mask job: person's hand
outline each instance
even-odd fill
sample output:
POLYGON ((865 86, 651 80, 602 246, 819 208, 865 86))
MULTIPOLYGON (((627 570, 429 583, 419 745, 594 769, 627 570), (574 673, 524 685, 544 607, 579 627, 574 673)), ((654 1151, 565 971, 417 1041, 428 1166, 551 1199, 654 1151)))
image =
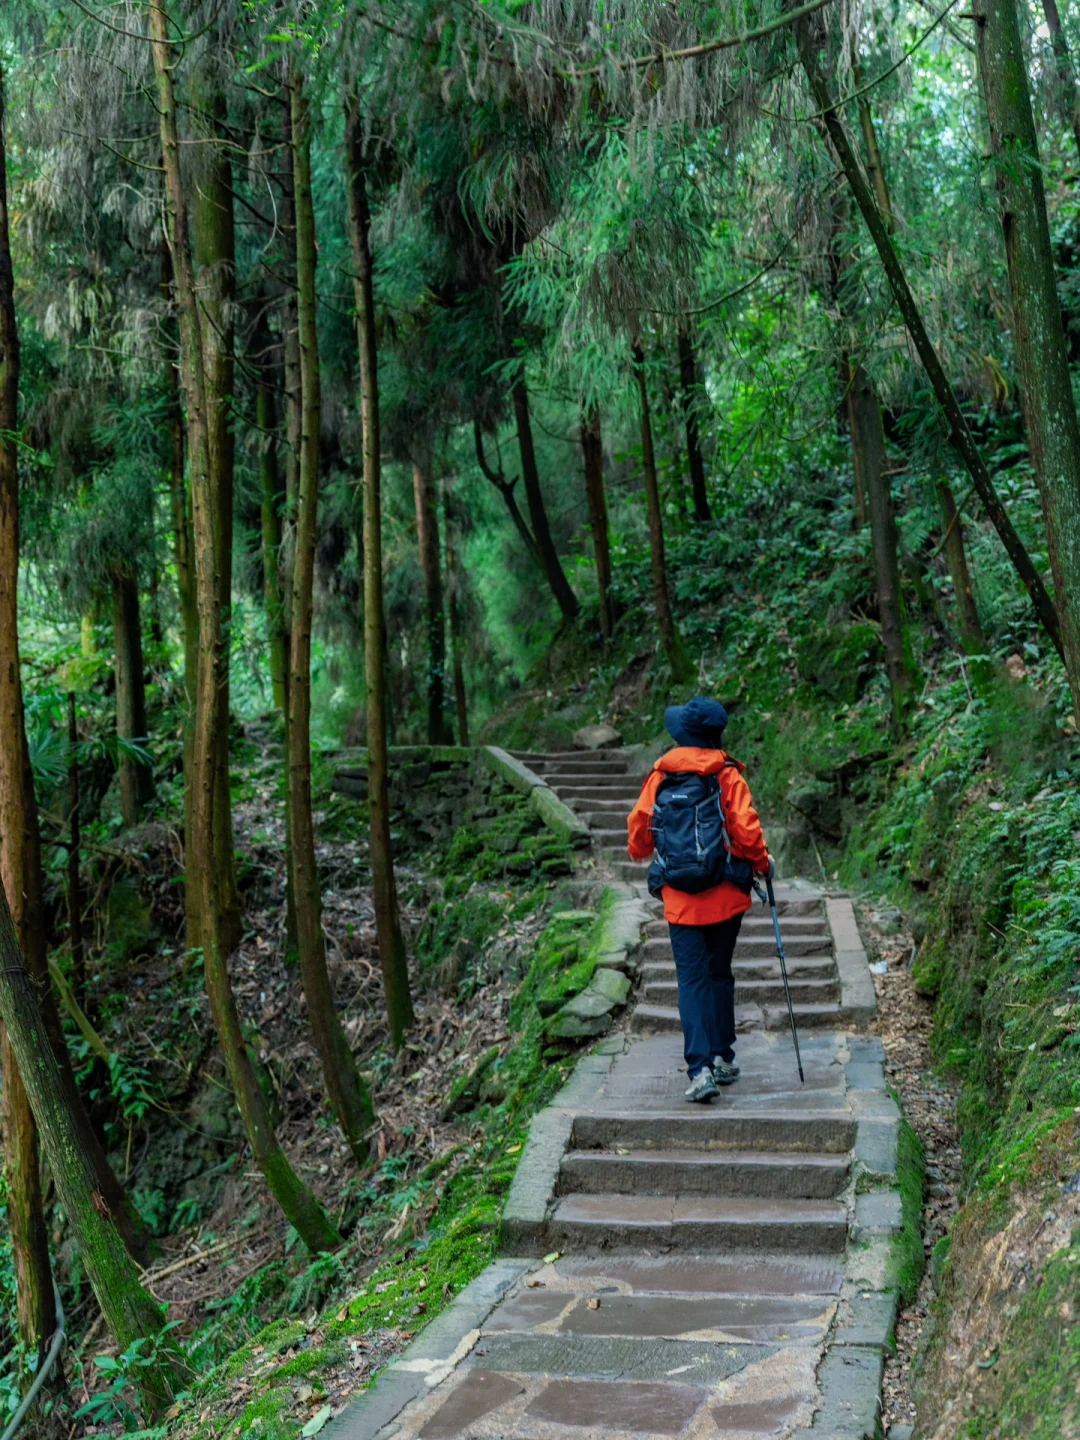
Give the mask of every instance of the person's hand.
POLYGON ((765 875, 770 881, 775 878, 776 871, 775 862, 770 853, 767 853, 767 867, 755 873, 765 875))

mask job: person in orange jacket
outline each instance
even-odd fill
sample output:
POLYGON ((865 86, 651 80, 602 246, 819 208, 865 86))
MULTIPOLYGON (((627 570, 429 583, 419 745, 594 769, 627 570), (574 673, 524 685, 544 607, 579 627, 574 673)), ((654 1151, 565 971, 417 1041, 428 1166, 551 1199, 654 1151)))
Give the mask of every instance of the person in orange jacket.
MULTIPOLYGON (((662 892, 676 969, 680 1018, 684 1040, 684 1056, 690 1083, 685 1095, 689 1101, 706 1102, 719 1094, 719 1086, 735 1082, 740 1072, 734 1061, 735 1036, 733 955, 743 915, 751 904, 750 894, 728 878, 693 895, 664 884, 662 892)), ((629 853, 633 860, 647 860, 655 853, 652 819, 658 791, 668 776, 689 774, 717 776, 731 855, 748 863, 747 872, 772 873, 773 865, 741 766, 721 748, 728 713, 718 701, 696 697, 683 706, 672 706, 665 712, 665 724, 676 743, 655 764, 628 819, 629 853)))

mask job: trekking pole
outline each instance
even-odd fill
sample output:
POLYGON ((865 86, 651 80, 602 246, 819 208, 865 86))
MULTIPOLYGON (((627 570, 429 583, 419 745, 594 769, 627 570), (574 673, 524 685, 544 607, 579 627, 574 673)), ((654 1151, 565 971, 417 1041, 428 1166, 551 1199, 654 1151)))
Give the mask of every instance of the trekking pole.
MULTIPOLYGON (((800 1083, 806 1083, 803 1070, 786 966, 786 961, 779 923, 778 914, 771 873, 766 876, 767 900, 771 911, 778 956, 787 1004, 791 1031, 796 1056, 800 1083)), ((755 888, 764 902, 766 897, 762 895, 760 887, 755 883, 755 888)))

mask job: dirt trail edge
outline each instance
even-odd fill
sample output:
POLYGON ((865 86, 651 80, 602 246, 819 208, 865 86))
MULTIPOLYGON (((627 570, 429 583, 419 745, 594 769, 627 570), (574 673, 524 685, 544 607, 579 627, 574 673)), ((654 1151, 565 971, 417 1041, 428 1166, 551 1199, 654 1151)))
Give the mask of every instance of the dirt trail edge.
POLYGON ((886 1087, 882 1041, 864 1032, 877 1011, 873 985, 849 900, 792 880, 777 891, 807 1078, 799 1085, 767 913, 756 907, 746 919, 735 958, 741 1079, 707 1107, 686 1105, 671 950, 641 867, 625 860, 622 823, 640 784, 634 751, 513 756, 592 828, 599 861, 615 875, 616 924, 642 985, 628 1034, 610 1034, 582 1058, 565 1088, 535 1120, 503 1217, 504 1253, 323 1433, 331 1440, 461 1440, 686 1437, 690 1440, 747 1440, 767 1436, 814 1440, 879 1437, 883 1359, 890 1345, 907 1232, 918 1234, 918 1185, 912 1215, 901 1191, 902 1117, 886 1087))

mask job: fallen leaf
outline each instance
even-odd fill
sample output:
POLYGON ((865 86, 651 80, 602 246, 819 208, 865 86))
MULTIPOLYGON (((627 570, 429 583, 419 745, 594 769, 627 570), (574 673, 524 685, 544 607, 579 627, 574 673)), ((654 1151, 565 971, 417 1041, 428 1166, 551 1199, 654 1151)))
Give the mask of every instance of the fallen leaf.
POLYGON ((324 1405, 303 1427, 300 1434, 308 1440, 321 1431, 331 1417, 332 1409, 331 1405, 324 1405))
POLYGON ((600 1299, 597 1297, 593 1297, 588 1300, 588 1309, 595 1311, 600 1309, 600 1299))
POLYGON ((535 1277, 529 1277, 526 1282, 526 1286, 531 1289, 538 1288, 545 1288, 543 1281, 535 1277))
POLYGON ((543 1264, 553 1264, 560 1258, 561 1252, 553 1251, 543 1257, 543 1264))

